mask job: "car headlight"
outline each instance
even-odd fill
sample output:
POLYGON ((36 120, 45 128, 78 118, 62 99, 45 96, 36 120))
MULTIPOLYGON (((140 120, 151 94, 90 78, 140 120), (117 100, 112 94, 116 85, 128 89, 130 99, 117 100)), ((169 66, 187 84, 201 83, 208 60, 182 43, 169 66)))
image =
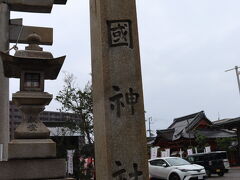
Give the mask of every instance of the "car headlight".
POLYGON ((185 169, 178 169, 183 172, 187 172, 191 170, 185 169))

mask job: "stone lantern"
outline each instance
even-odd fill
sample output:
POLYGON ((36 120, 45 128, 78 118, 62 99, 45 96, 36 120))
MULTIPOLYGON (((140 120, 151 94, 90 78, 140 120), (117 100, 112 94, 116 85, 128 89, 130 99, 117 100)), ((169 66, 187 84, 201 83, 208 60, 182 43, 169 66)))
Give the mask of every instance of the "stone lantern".
POLYGON ((56 157, 56 146, 54 142, 49 139, 50 135, 50 131, 48 129, 39 119, 39 113, 42 112, 52 99, 52 95, 44 91, 44 80, 52 80, 56 79, 65 59, 65 56, 57 58, 53 58, 53 55, 49 52, 45 52, 39 45, 41 37, 35 33, 28 36, 29 45, 23 50, 17 50, 14 56, 1 52, 0 54, 2 57, 4 72, 5 76, 9 78, 20 78, 20 90, 12 95, 13 104, 14 102, 21 111, 23 115, 23 120, 17 128, 15 132, 15 139, 9 143, 9 159, 30 158, 52 158, 56 157))

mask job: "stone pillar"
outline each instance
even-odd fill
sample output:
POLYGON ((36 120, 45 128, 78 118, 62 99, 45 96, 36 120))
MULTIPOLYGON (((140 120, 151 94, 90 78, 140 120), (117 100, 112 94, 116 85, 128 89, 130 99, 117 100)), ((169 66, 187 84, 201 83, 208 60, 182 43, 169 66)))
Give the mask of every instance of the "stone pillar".
MULTIPOLYGON (((3 72, 2 62, 0 59, 0 144, 3 144, 3 160, 7 162, 8 156, 8 152, 7 154, 8 149, 9 135, 9 82, 8 78, 5 78, 3 72)), ((0 3, 0 51, 4 51, 8 49, 9 47, 9 26, 10 12, 8 8, 8 5, 4 3, 0 3)))
POLYGON ((148 180, 147 151, 146 135, 143 98, 141 72, 138 33, 135 0, 90 0, 91 32, 92 63, 93 91, 94 125, 96 172, 97 180, 113 180, 124 179, 128 180, 133 179, 144 180, 148 180))

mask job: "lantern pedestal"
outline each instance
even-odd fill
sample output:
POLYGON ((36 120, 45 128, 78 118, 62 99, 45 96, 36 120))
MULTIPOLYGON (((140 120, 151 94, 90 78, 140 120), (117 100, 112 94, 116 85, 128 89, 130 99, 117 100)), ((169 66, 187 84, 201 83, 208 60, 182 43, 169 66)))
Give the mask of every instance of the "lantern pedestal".
POLYGON ((44 92, 20 92, 22 91, 13 94, 13 101, 18 107, 23 114, 23 120, 22 122, 17 128, 14 135, 16 140, 17 139, 45 139, 49 138, 50 134, 50 132, 46 126, 39 120, 39 113, 43 111, 45 108, 45 106, 49 104, 52 98, 52 95, 48 93, 44 92))
POLYGON ((20 91, 16 93, 13 93, 12 95, 13 103, 17 105, 18 107, 22 105, 39 105, 44 106, 48 105, 51 101, 53 97, 52 94, 50 94, 46 92, 32 92, 24 91, 20 91))
POLYGON ((14 139, 16 140, 12 140, 9 144, 9 159, 23 159, 42 158, 55 158, 56 156, 56 143, 54 142, 50 139, 14 139))
POLYGON ((50 131, 48 129, 42 122, 38 121, 36 122, 22 122, 16 129, 14 135, 15 139, 45 139, 49 138, 50 131))

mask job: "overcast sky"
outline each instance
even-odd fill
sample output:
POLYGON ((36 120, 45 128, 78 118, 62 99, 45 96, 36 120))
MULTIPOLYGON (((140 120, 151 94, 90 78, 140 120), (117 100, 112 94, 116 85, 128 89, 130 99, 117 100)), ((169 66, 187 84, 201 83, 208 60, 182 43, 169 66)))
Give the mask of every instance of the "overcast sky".
MULTIPOLYGON (((211 121, 224 118, 232 118, 240 116, 240 98, 236 78, 235 71, 225 72, 224 71, 240 64, 240 0, 234 0, 137 0, 137 5, 141 55, 141 59, 144 90, 144 97, 146 114, 146 118, 153 117, 153 122, 152 126, 154 130, 168 127, 175 118, 198 112, 203 110, 211 121)), ((90 42, 89 7, 89 0, 70 0, 66 6, 59 6, 55 5, 51 14, 14 13, 10 14, 12 18, 24 18, 24 25, 54 27, 54 42, 53 46, 44 46, 45 50, 51 51, 55 57, 67 54, 67 58, 62 70, 73 73, 77 78, 78 86, 83 87, 90 79, 91 65, 90 42)), ((46 83, 46 91, 55 95, 62 88, 64 75, 61 72, 57 80, 46 83)), ((11 93, 16 92, 19 88, 19 82, 15 80, 11 80, 10 87, 11 93)), ((60 106, 53 100, 46 110, 55 110, 60 106)))

